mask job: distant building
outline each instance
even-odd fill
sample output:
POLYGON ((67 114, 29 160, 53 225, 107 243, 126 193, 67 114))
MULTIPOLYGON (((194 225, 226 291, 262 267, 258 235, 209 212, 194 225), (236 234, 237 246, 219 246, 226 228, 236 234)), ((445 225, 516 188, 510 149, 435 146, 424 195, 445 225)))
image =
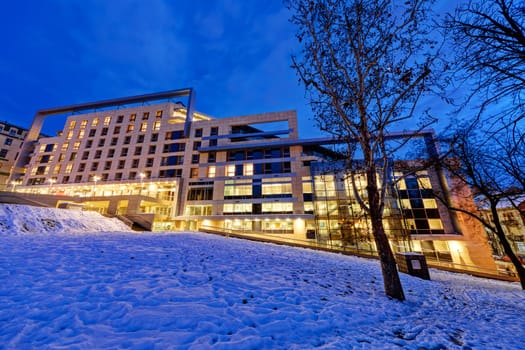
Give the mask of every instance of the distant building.
MULTIPOLYGON (((112 100, 39 111, 33 124, 39 126, 31 130, 11 178, 22 183, 15 190, 25 193, 56 195, 58 205, 74 202, 83 203, 83 207, 111 215, 121 215, 147 229, 158 230, 211 230, 316 244, 348 250, 372 253, 376 250, 368 219, 355 200, 344 170, 325 167, 337 163, 337 155, 330 147, 335 141, 331 139, 299 139, 296 111, 275 112, 216 119, 193 110, 193 90, 188 89, 112 100), (45 117, 60 113, 69 113, 63 130, 57 137, 36 138, 45 117), (187 105, 169 100, 176 96, 189 96, 187 105)), ((430 190, 448 191, 443 174, 431 169, 403 179, 401 171, 394 168, 387 175, 391 178, 385 224, 394 251, 415 250, 444 263, 471 264, 488 268, 494 267, 487 241, 482 229, 465 222, 431 197, 430 190)))
MULTIPOLYGON (((525 257, 525 218, 523 213, 525 213, 525 202, 521 204, 521 209, 514 208, 509 204, 505 205, 505 204, 498 206, 497 210, 499 219, 507 238, 516 254, 525 257)), ((490 245, 494 254, 498 256, 504 256, 505 253, 499 241, 499 240, 491 230, 485 229, 486 230, 490 245)), ((494 223, 494 218, 490 211, 484 208, 481 212, 483 217, 492 224, 494 223)))
POLYGON ((3 190, 7 188, 16 186, 16 184, 9 184, 8 182, 11 170, 14 165, 24 139, 28 130, 10 123, 0 121, 0 190, 3 190))

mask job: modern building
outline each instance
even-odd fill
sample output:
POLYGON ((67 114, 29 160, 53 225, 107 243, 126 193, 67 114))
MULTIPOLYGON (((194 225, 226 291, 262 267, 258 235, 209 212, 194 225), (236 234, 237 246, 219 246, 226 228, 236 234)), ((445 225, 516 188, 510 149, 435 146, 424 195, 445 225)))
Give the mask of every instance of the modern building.
MULTIPOLYGON (((120 215, 148 229, 156 230, 210 230, 283 239, 363 252, 376 252, 375 244, 371 234, 368 219, 357 203, 344 168, 333 167, 340 161, 340 155, 332 149, 333 138, 299 139, 296 111, 289 111, 222 118, 214 118, 193 110, 194 94, 192 88, 112 100, 38 111, 12 175, 12 181, 21 181, 16 192, 53 195, 59 206, 74 202, 109 215, 120 215), (54 137, 38 137, 45 118, 60 113, 68 113, 64 129, 54 137), (187 103, 172 100, 187 97, 187 103)), ((395 251, 421 251, 428 256, 447 263, 470 264, 487 268, 495 267, 482 228, 449 211, 432 197, 430 190, 447 192, 447 181, 441 171, 431 169, 406 177, 401 167, 395 166, 388 173, 390 186, 384 226, 395 251)), ((357 187, 364 186, 362 177, 357 187)), ((431 133, 421 133, 427 139, 431 133)))
POLYGON ((9 187, 15 187, 17 183, 9 184, 8 182, 11 170, 19 153, 20 149, 28 130, 24 128, 17 126, 7 122, 0 122, 0 190, 3 190, 9 187))
MULTIPOLYGON (((512 247, 514 252, 521 257, 525 257, 525 209, 525 202, 520 206, 523 208, 515 208, 510 203, 502 201, 497 209, 499 220, 505 234, 512 247)), ((485 229, 487 233, 488 239, 494 255, 503 257, 505 253, 495 234, 490 229, 485 229)), ((494 225, 494 218, 489 209, 483 209, 481 212, 482 217, 490 223, 494 225)))

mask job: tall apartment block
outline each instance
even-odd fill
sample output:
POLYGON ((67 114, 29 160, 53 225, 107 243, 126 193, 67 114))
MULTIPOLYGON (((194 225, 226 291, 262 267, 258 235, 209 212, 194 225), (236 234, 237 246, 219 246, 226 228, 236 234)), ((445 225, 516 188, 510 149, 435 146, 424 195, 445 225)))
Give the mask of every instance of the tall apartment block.
MULTIPOLYGON (((296 111, 289 111, 223 118, 213 118, 193 110, 193 90, 184 90, 104 101, 40 111, 35 118, 12 175, 12 180, 21 182, 15 190, 26 193, 52 194, 57 200, 57 205, 74 202, 83 203, 84 207, 110 215, 120 215, 152 231, 167 230, 212 230, 262 236, 341 247, 358 251, 375 251, 367 217, 353 197, 353 190, 343 169, 328 169, 338 162, 338 154, 331 149, 334 139, 299 139, 296 111), (44 119, 59 113, 68 113, 63 130, 54 137, 37 137, 44 119), (188 97, 186 104, 172 100, 180 97, 188 97)), ((494 267, 487 241, 482 229, 459 215, 451 213, 431 196, 430 190, 446 191, 446 179, 436 170, 426 170, 402 179, 402 171, 394 167, 388 176, 399 181, 393 181, 389 194, 385 225, 395 251, 417 250, 445 261, 494 267)))
POLYGON ((22 144, 28 131, 27 129, 17 126, 7 122, 0 122, 0 190, 3 190, 7 188, 16 186, 16 183, 10 184, 8 182, 11 170, 19 153, 22 144))

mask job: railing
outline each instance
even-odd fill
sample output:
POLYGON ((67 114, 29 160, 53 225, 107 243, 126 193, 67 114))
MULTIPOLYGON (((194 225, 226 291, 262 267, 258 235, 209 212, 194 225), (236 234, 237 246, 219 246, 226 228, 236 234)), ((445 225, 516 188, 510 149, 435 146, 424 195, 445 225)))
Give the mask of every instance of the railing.
MULTIPOLYGON (((352 255, 377 259, 378 257, 376 250, 358 248, 326 242, 319 242, 316 240, 312 240, 278 236, 277 237, 268 232, 227 228, 212 226, 203 226, 199 229, 203 232, 218 234, 230 237, 243 238, 257 241, 261 241, 307 248, 340 253, 347 255, 352 255)), ((425 255, 429 267, 453 272, 468 273, 475 276, 510 281, 518 281, 517 277, 504 271, 472 265, 456 263, 447 259, 442 259, 425 255)))

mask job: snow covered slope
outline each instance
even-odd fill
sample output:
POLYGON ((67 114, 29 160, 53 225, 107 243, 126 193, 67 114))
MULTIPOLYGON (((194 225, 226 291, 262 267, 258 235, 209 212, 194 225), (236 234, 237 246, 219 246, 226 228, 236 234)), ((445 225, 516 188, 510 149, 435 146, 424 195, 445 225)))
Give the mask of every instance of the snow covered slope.
POLYGON ((107 218, 95 212, 52 208, 46 208, 22 205, 4 204, 0 204, 0 234, 14 235, 25 234, 60 233, 68 233, 89 232, 130 231, 130 228, 116 218, 107 218))
POLYGON ((90 234, 0 235, 0 349, 211 349, 216 350, 257 349, 261 350, 354 349, 458 350, 523 349, 525 344, 524 293, 517 283, 494 281, 431 270, 431 280, 427 281, 401 274, 407 302, 393 301, 384 295, 379 261, 194 233, 111 233, 90 234))

